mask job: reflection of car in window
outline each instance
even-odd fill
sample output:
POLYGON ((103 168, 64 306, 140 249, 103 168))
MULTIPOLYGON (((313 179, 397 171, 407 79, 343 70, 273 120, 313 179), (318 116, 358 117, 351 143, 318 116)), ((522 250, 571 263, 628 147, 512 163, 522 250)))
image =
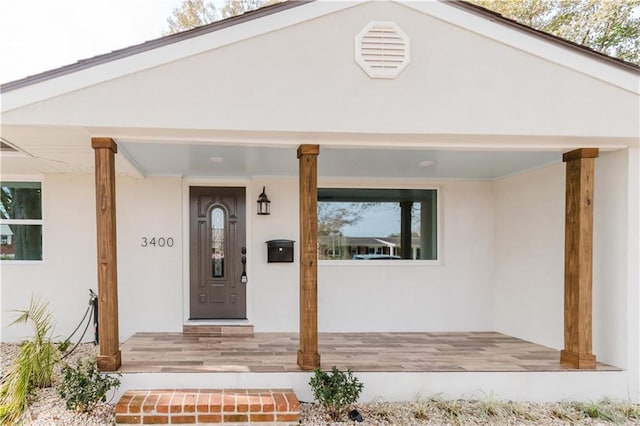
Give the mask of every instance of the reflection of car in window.
POLYGON ((401 257, 399 256, 390 255, 372 254, 358 254, 353 256, 353 260, 370 260, 391 259, 401 259, 401 257))

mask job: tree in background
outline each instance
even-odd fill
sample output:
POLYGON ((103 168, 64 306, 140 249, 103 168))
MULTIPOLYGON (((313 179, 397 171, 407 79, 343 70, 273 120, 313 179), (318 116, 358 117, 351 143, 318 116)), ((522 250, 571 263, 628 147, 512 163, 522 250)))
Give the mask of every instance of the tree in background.
POLYGON ((200 26, 208 24, 218 20, 236 16, 246 12, 283 1, 284 0, 225 0, 224 4, 220 10, 217 9, 213 0, 183 0, 181 4, 173 10, 172 15, 167 19, 168 27, 167 35, 191 29, 200 26))
POLYGON ((221 10, 221 15, 222 19, 224 19, 235 16, 239 15, 245 12, 258 9, 265 6, 281 2, 283 1, 281 0, 226 0, 224 5, 221 10))
POLYGON ((167 20, 169 28, 167 33, 171 34, 186 30, 210 23, 217 19, 217 12, 213 2, 205 0, 184 0, 179 6, 173 10, 172 15, 167 20))
MULTIPOLYGON (((467 0, 473 3, 486 8, 525 25, 590 48, 601 53, 640 65, 640 0, 467 0)), ((220 19, 224 19, 279 2, 284 0, 225 0, 219 11, 212 0, 182 0, 180 6, 174 9, 171 17, 167 19, 170 34, 186 30, 213 22, 220 19)))
POLYGON ((640 0, 468 0, 470 2, 501 14, 503 16, 528 26, 590 48, 601 53, 640 65, 640 0))

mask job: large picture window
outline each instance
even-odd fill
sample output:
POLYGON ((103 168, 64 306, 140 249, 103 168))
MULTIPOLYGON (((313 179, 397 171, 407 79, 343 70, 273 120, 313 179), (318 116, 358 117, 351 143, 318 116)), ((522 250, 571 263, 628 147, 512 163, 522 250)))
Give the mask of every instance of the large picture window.
POLYGON ((0 182, 0 260, 42 260, 42 215, 41 182, 0 182))
POLYGON ((349 188, 318 188, 318 256, 320 260, 438 260, 437 213, 437 189, 371 189, 349 188))

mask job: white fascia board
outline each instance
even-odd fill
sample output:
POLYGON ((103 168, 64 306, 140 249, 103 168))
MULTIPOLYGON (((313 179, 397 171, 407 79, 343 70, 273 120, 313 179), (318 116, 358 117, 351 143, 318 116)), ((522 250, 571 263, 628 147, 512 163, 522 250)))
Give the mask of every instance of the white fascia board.
POLYGON ((480 16, 441 1, 403 1, 397 2, 409 8, 429 15, 444 22, 454 25, 508 46, 536 56, 540 58, 605 82, 635 94, 640 94, 640 75, 603 62, 570 48, 546 41, 480 16))
POLYGON ((355 6, 359 1, 317 1, 281 11, 273 14, 221 29, 129 56, 104 63, 3 93, 1 109, 3 113, 47 99, 165 64, 203 53, 224 46, 294 25, 355 6))
POLYGON ((92 127, 91 131, 95 134, 107 134, 118 141, 142 143, 194 144, 249 145, 247 146, 280 147, 297 146, 301 143, 319 144, 329 147, 352 148, 370 148, 374 147, 400 149, 404 148, 459 149, 501 150, 510 149, 529 151, 550 150, 567 150, 588 146, 611 150, 621 149, 630 146, 639 146, 640 140, 637 136, 630 137, 534 135, 498 134, 388 134, 325 132, 317 132, 312 130, 308 132, 252 131, 173 129, 112 128, 92 127))

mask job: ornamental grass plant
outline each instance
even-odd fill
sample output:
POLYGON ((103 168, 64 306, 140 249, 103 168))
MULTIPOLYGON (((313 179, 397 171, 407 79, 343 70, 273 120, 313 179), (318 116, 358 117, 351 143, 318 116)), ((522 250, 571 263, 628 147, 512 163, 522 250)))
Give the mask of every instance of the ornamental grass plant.
POLYGON ((0 424, 15 424, 27 407, 30 394, 35 388, 50 387, 52 383, 55 365, 60 361, 59 351, 51 336, 54 326, 53 318, 47 309, 49 305, 32 296, 28 310, 17 310, 18 318, 10 325, 31 323, 35 335, 30 339, 21 343, 17 359, 13 364, 6 380, 0 389, 0 424))

